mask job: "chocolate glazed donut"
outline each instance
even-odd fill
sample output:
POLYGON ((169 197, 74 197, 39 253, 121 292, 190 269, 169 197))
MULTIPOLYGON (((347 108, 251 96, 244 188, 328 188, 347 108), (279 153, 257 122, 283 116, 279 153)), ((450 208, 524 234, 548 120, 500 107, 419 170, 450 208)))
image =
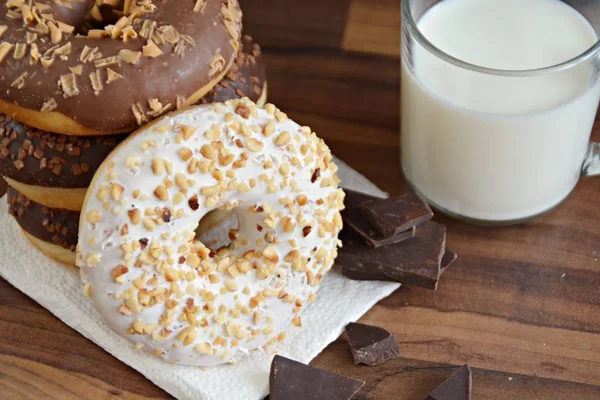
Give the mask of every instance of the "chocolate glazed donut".
MULTIPOLYGON (((0 113, 0 172, 13 187, 33 200, 49 207, 80 210, 86 190, 97 168, 116 145, 126 138, 127 134, 104 136, 89 136, 85 137, 50 133, 28 126, 0 113)), ((227 76, 198 103, 203 103, 229 100, 247 97, 261 105, 266 101, 266 92, 265 69, 259 46, 248 35, 243 38, 244 45, 237 54, 235 62, 227 76)))
POLYGON ((7 193, 7 198, 9 206, 9 212, 15 219, 30 241, 49 256, 74 266, 75 260, 74 253, 78 238, 79 212, 46 207, 34 202, 13 188, 9 187, 7 193))
POLYGON ((81 208, 86 189, 96 170, 107 156, 128 135, 96 136, 81 137, 55 134, 39 130, 20 123, 3 114, 0 114, 0 172, 10 185, 29 197, 47 206, 76 210, 81 208))
MULTIPOLYGON (((74 135, 97 135, 131 132, 141 125, 169 111, 197 102, 226 75, 240 46, 241 26, 241 12, 237 0, 198 0, 194 1, 164 0, 152 0, 124 1, 117 22, 102 29, 90 29, 85 36, 75 34, 83 24, 80 6, 72 10, 51 0, 40 0, 33 3, 8 0, 0 19, 0 110, 19 121, 46 131, 74 135)), ((93 0, 79 2, 90 7, 94 4, 93 0)))

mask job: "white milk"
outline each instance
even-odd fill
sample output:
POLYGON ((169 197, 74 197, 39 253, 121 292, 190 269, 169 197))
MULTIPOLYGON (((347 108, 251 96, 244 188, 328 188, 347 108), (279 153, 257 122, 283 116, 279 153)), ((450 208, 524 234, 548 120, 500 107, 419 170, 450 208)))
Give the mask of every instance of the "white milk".
MULTIPOLYGON (((402 62, 402 163, 405 174, 414 187, 436 206, 459 215, 480 220, 505 221, 528 217, 551 209, 568 195, 578 180, 600 96, 600 86, 591 61, 562 73, 536 77, 509 77, 479 74, 441 61, 417 44, 412 50, 417 80, 402 62)), ((597 36, 589 23, 574 9, 556 0, 445 0, 430 9, 417 23, 422 33, 436 46, 450 55, 473 64, 497 69, 524 70, 551 66, 571 59, 589 49, 597 40, 597 36)))

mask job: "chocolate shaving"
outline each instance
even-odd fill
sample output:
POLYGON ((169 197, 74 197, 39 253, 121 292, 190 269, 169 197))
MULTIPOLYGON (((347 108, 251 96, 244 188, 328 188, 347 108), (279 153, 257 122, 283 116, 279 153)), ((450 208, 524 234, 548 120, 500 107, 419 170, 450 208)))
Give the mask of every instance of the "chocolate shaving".
POLYGON ((276 355, 272 361, 270 373, 270 400, 349 400, 364 386, 365 382, 342 376, 323 370, 315 368, 281 356, 276 355))
POLYGON ((465 364, 450 377, 435 389, 428 395, 427 400, 471 400, 472 382, 472 374, 470 366, 465 364))
POLYGON ((400 353, 395 339, 390 332, 382 328, 358 323, 351 323, 345 327, 351 350, 355 364, 364 364, 372 366, 381 364, 389 360, 399 357, 400 353))
POLYGON ((441 260, 445 250, 445 242, 446 230, 444 226, 433 222, 429 222, 418 229, 414 238, 407 241, 383 247, 372 249, 365 245, 359 236, 351 231, 343 231, 341 235, 343 246, 335 263, 341 266, 343 274, 350 279, 359 280, 377 280, 401 282, 401 283, 435 289, 439 280, 441 260))

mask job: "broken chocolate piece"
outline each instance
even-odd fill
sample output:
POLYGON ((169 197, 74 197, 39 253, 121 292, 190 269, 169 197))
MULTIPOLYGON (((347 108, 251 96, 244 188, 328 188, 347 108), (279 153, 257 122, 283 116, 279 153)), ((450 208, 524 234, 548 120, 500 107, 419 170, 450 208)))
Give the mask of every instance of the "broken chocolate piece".
POLYGON ((270 373, 270 400, 349 400, 364 386, 365 382, 342 376, 323 370, 311 367, 296 361, 277 355, 276 355, 272 361, 270 373))
POLYGON ((344 189, 346 194, 345 201, 345 209, 342 213, 342 217, 344 224, 363 238, 370 247, 380 247, 401 242, 415 236, 415 229, 410 229, 405 232, 402 232, 394 236, 386 238, 376 229, 362 213, 360 206, 363 202, 371 200, 377 201, 381 201, 385 200, 376 197, 348 189, 344 189))
POLYGON ((355 364, 364 364, 372 366, 381 364, 393 358, 399 357, 400 353, 395 339, 390 332, 382 328, 358 323, 350 323, 345 328, 355 364))
POLYGON ((466 364, 459 369, 449 378, 431 392, 427 398, 427 400, 471 400, 472 375, 470 366, 466 365, 466 364))
POLYGON ((444 226, 433 222, 429 222, 416 230, 416 236, 411 240, 383 247, 372 249, 363 244, 361 239, 351 231, 343 231, 340 236, 343 246, 340 250, 336 263, 342 267, 342 272, 346 277, 356 280, 374 280, 393 281, 401 283, 435 289, 440 276, 440 268, 442 257, 445 251, 446 230, 444 226))
POLYGON ((457 258, 457 254, 451 250, 446 248, 443 256, 441 262, 440 271, 440 275, 441 275, 445 272, 447 268, 451 266, 457 258))
POLYGON ((411 193, 396 197, 392 197, 381 200, 369 200, 364 202, 359 206, 365 216, 385 238, 391 237, 428 221, 433 217, 433 212, 425 200, 415 193, 411 193))

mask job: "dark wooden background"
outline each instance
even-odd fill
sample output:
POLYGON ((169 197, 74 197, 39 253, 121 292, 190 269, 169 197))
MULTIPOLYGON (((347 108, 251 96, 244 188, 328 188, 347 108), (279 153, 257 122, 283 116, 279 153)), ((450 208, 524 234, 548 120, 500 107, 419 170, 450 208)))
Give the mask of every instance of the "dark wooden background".
MULTIPOLYGON (((387 328, 395 333, 403 357, 378 367, 354 366, 344 337, 337 340, 311 363, 316 366, 368 381, 363 394, 371 399, 425 399, 427 393, 448 377, 457 366, 467 362, 474 367, 473 399, 600 399, 600 178, 584 179, 570 198, 554 212, 532 223, 504 228, 479 228, 439 217, 435 217, 448 226, 448 245, 460 255, 459 261, 444 276, 437 292, 404 287, 377 305, 362 321, 387 328)), ((312 126, 328 143, 336 155, 390 193, 399 193, 405 188, 398 165, 399 119, 399 51, 400 29, 399 0, 242 0, 245 16, 245 28, 263 45, 269 72, 270 99, 300 123, 312 126)), ((35 399, 170 398, 166 393, 77 333, 0 278, 0 399, 35 399)), ((594 138, 600 139, 600 124, 594 130, 594 138)))

